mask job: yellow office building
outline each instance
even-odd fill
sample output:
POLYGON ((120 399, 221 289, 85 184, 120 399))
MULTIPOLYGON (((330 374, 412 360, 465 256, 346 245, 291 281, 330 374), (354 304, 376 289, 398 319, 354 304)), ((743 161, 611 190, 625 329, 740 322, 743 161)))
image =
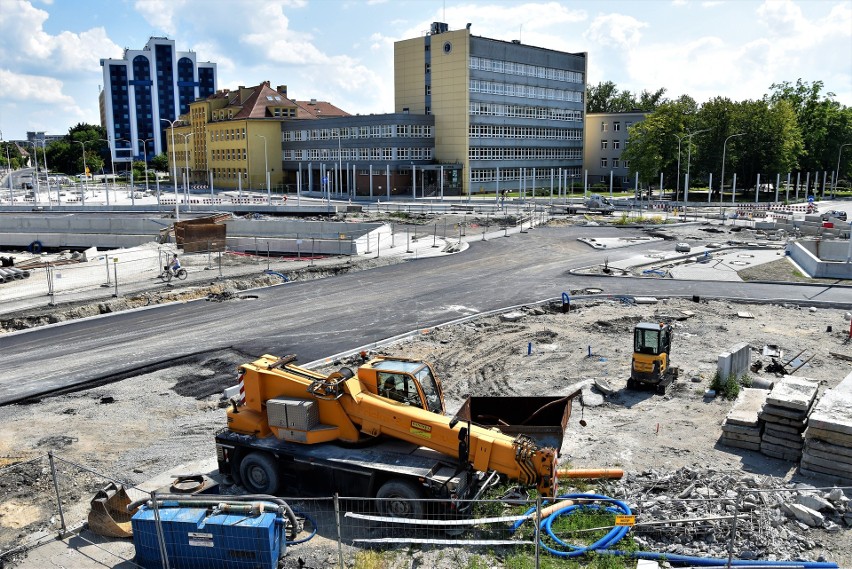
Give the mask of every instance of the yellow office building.
POLYGON ((464 192, 525 189, 549 187, 555 177, 559 184, 581 174, 583 148, 584 100, 587 60, 586 53, 573 54, 522 44, 519 40, 503 41, 471 35, 470 24, 464 29, 450 31, 446 23, 434 22, 427 36, 396 42, 394 47, 395 109, 397 113, 430 114, 435 115, 435 160, 440 163, 462 163, 464 192))

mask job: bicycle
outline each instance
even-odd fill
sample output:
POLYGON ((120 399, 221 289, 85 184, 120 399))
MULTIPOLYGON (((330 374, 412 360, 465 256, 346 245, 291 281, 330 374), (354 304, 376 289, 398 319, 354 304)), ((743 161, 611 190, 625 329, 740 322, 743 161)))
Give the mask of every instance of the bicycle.
POLYGON ((158 276, 164 282, 169 282, 175 277, 180 280, 185 280, 188 275, 187 271, 182 267, 175 271, 174 271, 169 268, 165 268, 158 276))

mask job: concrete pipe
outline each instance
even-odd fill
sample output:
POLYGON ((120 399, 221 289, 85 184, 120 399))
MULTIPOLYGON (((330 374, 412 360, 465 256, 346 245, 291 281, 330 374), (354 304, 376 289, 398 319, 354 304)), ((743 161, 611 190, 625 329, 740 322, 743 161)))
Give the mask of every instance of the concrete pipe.
POLYGON ((0 280, 4 283, 13 280, 13 277, 5 272, 3 269, 0 269, 0 280))
POLYGON ((30 277, 30 271, 26 270, 22 270, 14 267, 11 267, 5 270, 11 271, 15 278, 21 279, 30 277))
POLYGON ((0 275, 3 275, 7 280, 11 280, 15 279, 15 275, 14 272, 7 268, 2 268, 4 269, 0 269, 0 275))

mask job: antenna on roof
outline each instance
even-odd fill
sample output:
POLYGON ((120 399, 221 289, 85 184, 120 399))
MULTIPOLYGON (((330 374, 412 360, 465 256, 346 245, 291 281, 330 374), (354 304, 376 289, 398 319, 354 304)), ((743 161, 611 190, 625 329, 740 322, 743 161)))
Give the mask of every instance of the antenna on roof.
POLYGON ((520 24, 519 27, 519 41, 522 41, 522 24, 520 24))

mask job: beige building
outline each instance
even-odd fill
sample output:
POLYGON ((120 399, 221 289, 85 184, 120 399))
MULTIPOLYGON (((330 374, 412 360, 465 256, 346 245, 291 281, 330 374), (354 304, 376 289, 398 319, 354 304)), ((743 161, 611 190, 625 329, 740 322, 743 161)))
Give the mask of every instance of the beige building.
POLYGON ((434 22, 428 35, 396 42, 394 46, 395 108, 396 113, 431 114, 435 116, 435 158, 438 163, 461 164, 463 193, 537 187, 549 186, 555 175, 560 181, 579 174, 582 166, 583 122, 587 57, 585 53, 572 54, 523 44, 518 40, 508 42, 471 35, 470 24, 464 29, 450 31, 446 23, 434 22))
POLYGON ((175 163, 179 179, 188 174, 189 184, 213 186, 218 189, 231 189, 262 190, 281 187, 284 177, 282 166, 282 122, 291 120, 350 116, 345 112, 327 102, 313 100, 304 102, 288 99, 286 85, 272 89, 268 81, 254 87, 240 87, 233 91, 224 90, 190 104, 189 114, 181 116, 174 129, 174 153, 169 159, 175 163))
POLYGON ((622 151, 627 147, 629 130, 631 126, 643 120, 649 113, 637 112, 603 113, 587 113, 586 118, 586 125, 583 166, 588 178, 588 186, 602 185, 609 189, 611 179, 613 190, 618 191, 634 188, 634 181, 630 178, 629 163, 621 158, 622 151))

